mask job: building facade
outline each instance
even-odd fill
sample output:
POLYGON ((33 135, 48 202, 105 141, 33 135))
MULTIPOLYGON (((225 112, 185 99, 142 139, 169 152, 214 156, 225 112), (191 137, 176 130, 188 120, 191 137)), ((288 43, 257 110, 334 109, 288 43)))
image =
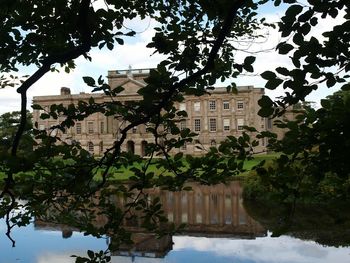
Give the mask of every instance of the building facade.
MULTIPOLYGON (((244 125, 253 126, 259 131, 268 130, 270 125, 266 119, 258 116, 258 101, 264 94, 264 89, 251 86, 239 86, 237 94, 228 93, 225 88, 215 88, 210 95, 196 96, 185 96, 185 100, 181 103, 177 103, 176 107, 187 112, 188 116, 179 122, 179 129, 188 128, 198 134, 193 143, 188 143, 178 150, 186 154, 201 155, 212 146, 216 146, 228 136, 238 136, 242 134, 244 125)), ((94 155, 101 155, 105 149, 111 147, 120 134, 120 129, 126 123, 112 116, 106 116, 101 113, 96 113, 79 122, 63 133, 59 131, 51 131, 53 133, 59 132, 61 139, 66 141, 73 140, 80 142, 83 147, 94 155)), ((111 88, 121 86, 125 89, 117 96, 118 100, 123 102, 140 100, 140 96, 137 92, 140 88, 145 86, 144 78, 149 75, 149 69, 130 69, 108 71, 108 81, 111 88)), ((60 95, 40 96, 33 97, 33 104, 39 104, 47 111, 52 104, 62 104, 66 107, 70 104, 77 104, 79 100, 87 101, 92 97, 96 103, 102 103, 111 99, 103 93, 89 93, 71 94, 70 89, 63 87, 60 95)), ((154 136, 146 131, 146 125, 139 125, 128 132, 127 139, 121 149, 131 151, 144 157, 146 144, 154 141, 154 136)), ((38 123, 38 129, 46 130, 62 121, 64 117, 57 119, 40 119, 41 110, 34 110, 33 115, 34 121, 38 123)), ((265 152, 265 140, 260 140, 259 145, 255 148, 255 152, 265 152)))

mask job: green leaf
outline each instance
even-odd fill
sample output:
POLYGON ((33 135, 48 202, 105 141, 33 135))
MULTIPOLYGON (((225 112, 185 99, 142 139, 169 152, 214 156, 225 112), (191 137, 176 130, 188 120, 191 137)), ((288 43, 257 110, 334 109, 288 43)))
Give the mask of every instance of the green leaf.
POLYGON ((37 104, 33 104, 32 107, 34 110, 43 110, 42 106, 41 106, 37 104))
POLYGON ((293 5, 289 7, 286 12, 286 16, 294 17, 300 13, 303 9, 304 8, 300 5, 293 5))
POLYGON ((262 117, 269 117, 273 114, 274 110, 273 108, 262 108, 258 111, 258 115, 262 117))
POLYGON ((262 107, 272 107, 273 105, 273 101, 267 96, 265 95, 264 94, 258 102, 258 105, 262 107))
POLYGON ((284 54, 282 55, 289 53, 294 47, 290 44, 286 43, 282 43, 278 45, 277 48, 280 54, 284 54))
POLYGON ((256 59, 256 57, 252 56, 247 56, 244 61, 244 64, 250 65, 254 63, 256 59))
POLYGON ((274 79, 277 77, 275 73, 271 71, 266 71, 262 73, 261 76, 263 78, 267 80, 274 79))
POLYGON ((95 86, 95 81, 92 77, 88 76, 84 76, 83 79, 84 82, 89 86, 95 86))
POLYGON ((279 74, 286 76, 290 75, 289 74, 289 70, 287 68, 281 67, 277 67, 276 70, 279 74))
POLYGON ((124 40, 120 38, 116 38, 117 43, 120 45, 124 45, 124 40))
POLYGON ((348 84, 345 84, 340 88, 344 91, 349 91, 350 89, 350 83, 346 83, 348 84))
POLYGON ((322 107, 328 109, 331 107, 331 102, 327 99, 322 99, 320 102, 322 107))
POLYGON ((281 79, 275 78, 277 79, 272 79, 270 80, 265 84, 265 88, 272 90, 276 89, 279 85, 283 83, 283 80, 281 79))
POLYGON ((87 253, 90 258, 93 259, 95 254, 94 253, 93 251, 89 250, 88 249, 87 253))
POLYGON ((174 159, 175 161, 179 161, 183 156, 183 154, 184 153, 180 152, 176 154, 175 153, 174 159))
POLYGON ((45 119, 49 119, 50 117, 50 115, 46 113, 42 113, 40 116, 40 119, 44 120, 45 119))

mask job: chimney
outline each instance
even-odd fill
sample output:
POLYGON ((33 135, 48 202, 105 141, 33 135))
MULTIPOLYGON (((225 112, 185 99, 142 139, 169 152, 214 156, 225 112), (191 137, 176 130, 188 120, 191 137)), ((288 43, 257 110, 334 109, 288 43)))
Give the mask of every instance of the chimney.
POLYGON ((60 95, 71 95, 71 93, 70 89, 66 87, 62 87, 61 90, 60 95))

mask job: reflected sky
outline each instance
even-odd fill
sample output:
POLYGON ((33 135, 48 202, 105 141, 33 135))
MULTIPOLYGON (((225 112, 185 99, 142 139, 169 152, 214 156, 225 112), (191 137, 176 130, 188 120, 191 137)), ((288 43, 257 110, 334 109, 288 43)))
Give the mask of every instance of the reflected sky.
MULTIPOLYGON (((199 262, 203 263, 216 262, 224 263, 228 262, 243 263, 251 263, 255 262, 264 263, 270 262, 287 263, 310 263, 314 262, 321 263, 331 262, 342 263, 348 263, 350 256, 350 247, 339 248, 322 246, 312 241, 304 241, 294 238, 286 236, 282 236, 278 238, 273 238, 268 235, 267 237, 260 237, 252 240, 246 239, 211 238, 184 236, 173 236, 174 243, 173 248, 164 258, 133 257, 113 256, 111 261, 114 263, 140 262, 144 263, 159 262, 173 263, 188 262, 194 263, 199 262)), ((11 244, 4 234, 4 228, 3 221, 1 221, 1 232, 3 233, 0 239, 1 252, 0 263, 16 263, 20 262, 33 263, 63 263, 74 262, 74 258, 69 257, 73 254, 86 255, 87 249, 96 250, 106 249, 106 239, 97 239, 74 232, 70 238, 63 239, 61 231, 37 230, 31 225, 25 228, 18 229, 14 229, 13 236, 16 241, 16 247, 11 249, 11 244)))
POLYGON ((96 250, 106 249, 106 239, 98 239, 81 234, 83 233, 74 232, 70 238, 64 239, 60 231, 39 230, 35 230, 33 224, 26 227, 14 228, 12 232, 12 236, 16 242, 16 246, 12 249, 10 240, 5 235, 5 223, 1 219, 0 224, 1 233, 0 240, 0 263, 42 263, 47 262, 54 263, 59 262, 66 263, 75 261, 70 256, 74 254, 79 255, 86 255, 86 251, 89 249, 96 250))

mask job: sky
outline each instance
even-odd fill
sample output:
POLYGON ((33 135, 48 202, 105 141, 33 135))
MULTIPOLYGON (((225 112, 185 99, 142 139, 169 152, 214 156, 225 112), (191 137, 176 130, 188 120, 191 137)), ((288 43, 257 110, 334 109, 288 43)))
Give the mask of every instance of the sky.
MULTIPOLYGON (((89 53, 92 58, 92 63, 81 57, 76 60, 76 69, 72 72, 68 74, 63 71, 59 73, 49 72, 30 88, 28 92, 28 108, 30 109, 31 101, 33 96, 48 95, 59 95, 61 87, 69 87, 73 94, 81 92, 90 92, 91 88, 87 87, 81 78, 84 76, 90 76, 97 78, 101 75, 105 77, 108 70, 127 69, 130 65, 133 69, 144 68, 150 68, 154 67, 164 58, 158 54, 152 54, 153 50, 145 47, 150 42, 154 32, 153 27, 157 24, 153 21, 147 18, 142 21, 138 20, 127 23, 127 27, 132 27, 137 33, 135 38, 130 39, 125 39, 125 44, 122 46, 118 45, 111 51, 107 49, 100 50, 94 49, 89 53)), ((269 29, 268 37, 263 44, 254 44, 250 46, 250 51, 260 51, 255 53, 256 59, 254 66, 255 71, 253 76, 244 75, 240 76, 236 79, 232 79, 238 86, 243 85, 251 85, 257 87, 264 87, 265 81, 258 75, 266 70, 272 70, 278 66, 291 67, 291 63, 287 57, 276 54, 274 48, 279 42, 281 38, 277 30, 269 29)), ((0 89, 0 114, 10 111, 15 111, 20 109, 20 97, 15 88, 0 89)), ((262 8, 260 13, 270 22, 276 22, 282 17, 283 11, 281 8, 274 8, 271 4, 262 8)), ((322 20, 317 28, 313 29, 312 34, 322 40, 321 32, 325 30, 330 30, 340 19, 335 20, 328 18, 322 20)), ((316 102, 316 106, 321 99, 340 88, 336 87, 330 89, 321 86, 318 90, 312 93, 307 100, 316 102)), ((284 94, 284 90, 280 88, 274 91, 266 90, 266 94, 273 98, 279 97, 284 94)), ((22 68, 19 71, 24 75, 32 75, 35 71, 34 67, 22 68)), ((244 57, 251 54, 243 53, 236 53, 236 59, 242 61, 244 57)))

